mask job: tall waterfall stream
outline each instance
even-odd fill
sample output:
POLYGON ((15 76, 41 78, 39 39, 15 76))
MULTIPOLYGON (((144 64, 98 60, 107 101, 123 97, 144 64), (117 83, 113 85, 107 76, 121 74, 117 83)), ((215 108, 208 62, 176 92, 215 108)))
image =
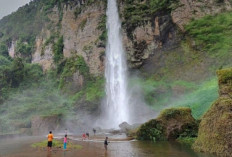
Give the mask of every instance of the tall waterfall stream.
POLYGON ((127 71, 126 57, 124 51, 122 42, 121 29, 121 22, 119 16, 116 0, 108 0, 107 9, 107 22, 108 38, 106 50, 106 67, 105 71, 106 83, 106 100, 104 103, 104 108, 106 119, 107 126, 115 128, 121 123, 125 121, 127 122, 129 121, 128 102, 129 96, 128 96, 127 71))

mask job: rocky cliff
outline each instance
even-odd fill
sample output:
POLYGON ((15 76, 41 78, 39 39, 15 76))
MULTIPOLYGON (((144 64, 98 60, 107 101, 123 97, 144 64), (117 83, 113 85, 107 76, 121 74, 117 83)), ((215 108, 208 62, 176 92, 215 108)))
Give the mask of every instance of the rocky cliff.
MULTIPOLYGON (((76 5, 73 3, 63 5, 62 8, 63 15, 60 24, 60 29, 55 32, 53 29, 45 28, 42 31, 36 38, 36 45, 35 52, 32 57, 32 63, 39 63, 43 68, 45 70, 51 69, 53 64, 52 55, 53 57, 52 43, 45 43, 53 34, 58 32, 60 36, 63 36, 63 42, 64 46, 63 51, 64 58, 69 58, 76 55, 82 56, 89 67, 91 74, 97 75, 102 74, 104 69, 103 66, 103 61, 100 56, 104 54, 104 47, 100 45, 100 41, 99 36, 101 35, 102 31, 98 29, 99 24, 101 21, 101 17, 105 15, 105 3, 100 1, 88 6, 84 6, 76 5), (81 10, 77 16, 75 13, 76 10, 81 10)), ((58 9, 56 6, 49 15, 49 19, 52 20, 55 24, 59 24, 58 9)))
POLYGON ((229 69, 224 69, 217 72, 219 81, 218 80, 219 86, 219 91, 220 97, 214 102, 209 110, 203 117, 201 122, 200 124, 198 137, 193 147, 194 147, 195 150, 200 151, 212 153, 218 154, 216 155, 220 156, 224 156, 228 157, 231 156, 232 152, 232 132, 231 134, 232 126, 232 99, 231 95, 232 91, 232 70, 231 68, 229 69))
MULTIPOLYGON (((104 95, 104 78, 105 48, 107 39, 106 22, 106 0, 34 0, 10 15, 3 18, 0 23, 0 104, 7 102, 0 109, 0 120, 4 121, 8 115, 13 122, 15 118, 14 110, 23 115, 28 115, 21 123, 29 123, 32 115, 62 114, 62 108, 67 108, 67 113, 72 110, 73 115, 81 117, 88 114, 96 116, 102 99, 104 95), (23 99, 18 100, 20 93, 26 92, 23 96, 28 97, 34 103, 29 103, 23 99), (5 109, 12 108, 12 115, 7 113, 5 109), (47 104, 53 107, 47 112, 47 104), (60 99, 57 102, 49 97, 60 99), (38 104, 42 107, 36 110, 38 104), (17 109, 21 104, 22 110, 17 109), (35 89, 41 89, 38 93, 35 89), (42 70, 37 64, 41 65, 42 70)), ((185 0, 146 0, 142 1, 118 0, 120 15, 122 23, 122 29, 123 41, 130 72, 138 74, 143 77, 135 85, 142 85, 141 91, 147 104, 162 108, 187 93, 197 90, 200 83, 214 77, 215 70, 225 66, 231 65, 232 50, 231 39, 232 34, 231 27, 231 2, 227 0, 207 0, 203 1, 185 0)), ((204 94, 204 98, 196 100, 202 100, 203 104, 194 102, 183 105, 202 110, 202 106, 210 104, 208 98, 204 94)), ((210 95, 210 101, 217 97, 215 93, 210 95)), ((3 128, 7 127, 12 122, 5 122, 3 128)), ((205 110, 197 113, 200 117, 205 110)), ((216 82, 212 90, 216 90, 216 82)), ((132 87, 134 82, 130 80, 132 87)))
MULTIPOLYGON (((153 11, 148 10, 152 8, 147 7, 151 1, 146 1, 140 2, 134 1, 132 2, 126 1, 119 1, 119 3, 123 26, 123 39, 127 55, 129 66, 132 68, 138 68, 142 66, 148 58, 157 51, 161 51, 165 47, 176 47, 181 39, 180 32, 185 32, 185 25, 189 23, 192 19, 197 19, 206 15, 212 15, 231 10, 231 4, 228 0, 222 1, 216 1, 212 0, 202 1, 189 1, 185 0, 165 2, 165 6, 157 7, 157 10, 153 11), (144 5, 145 7, 138 8, 138 11, 150 12, 144 17, 131 10, 131 18, 133 19, 135 15, 139 18, 144 18, 141 23, 135 19, 136 24, 131 23, 127 18, 130 7, 132 8, 136 5, 140 6, 144 5)), ((48 20, 44 25, 41 30, 36 36, 34 49, 32 52, 32 63, 39 63, 45 71, 50 69, 55 66, 53 62, 53 44, 57 37, 57 35, 64 37, 64 42, 63 54, 65 58, 69 58, 76 54, 82 56, 89 67, 91 75, 102 75, 104 72, 104 65, 105 39, 102 39, 102 33, 105 33, 104 22, 105 22, 106 2, 104 1, 83 2, 83 4, 69 0, 71 1, 61 4, 57 3, 47 14, 48 20)), ((14 57, 18 39, 16 38, 10 42, 9 51, 9 55, 14 57)))

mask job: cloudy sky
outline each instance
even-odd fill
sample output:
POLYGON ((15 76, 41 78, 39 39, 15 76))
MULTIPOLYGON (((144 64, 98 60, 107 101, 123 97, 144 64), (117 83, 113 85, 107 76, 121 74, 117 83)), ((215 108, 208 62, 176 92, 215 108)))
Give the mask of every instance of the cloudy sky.
POLYGON ((32 0, 0 0, 0 19, 5 16, 15 11, 20 7, 31 1, 32 0))

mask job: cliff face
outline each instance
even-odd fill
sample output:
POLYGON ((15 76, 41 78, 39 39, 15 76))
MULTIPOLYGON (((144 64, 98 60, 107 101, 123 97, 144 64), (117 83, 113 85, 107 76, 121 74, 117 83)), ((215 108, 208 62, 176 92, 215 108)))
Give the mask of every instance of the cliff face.
MULTIPOLYGON (((58 31, 63 38, 64 47, 63 52, 64 58, 69 58, 73 56, 78 55, 83 56, 85 61, 89 67, 90 73, 96 76, 102 74, 104 69, 103 66, 103 60, 101 57, 102 54, 104 54, 105 47, 99 46, 100 41, 99 40, 99 36, 101 35, 102 31, 97 28, 99 24, 101 19, 101 17, 105 15, 105 7, 103 2, 99 2, 89 6, 82 6, 71 4, 67 4, 63 6, 63 16, 59 26, 62 27, 58 31), (75 16, 75 10, 81 10, 79 14, 75 16)), ((36 37, 36 48, 32 58, 32 63, 38 63, 42 66, 44 70, 48 70, 53 66, 53 62, 52 58, 53 54, 52 49, 52 44, 45 45, 46 40, 51 37, 54 30, 52 29, 46 28, 36 37)), ((58 10, 57 8, 54 8, 52 13, 49 16, 50 20, 52 20, 57 24, 59 23, 58 10)))
MULTIPOLYGON (((105 41, 101 41, 101 36, 104 30, 99 29, 99 25, 102 25, 105 20, 102 21, 102 17, 105 17, 106 7, 106 2, 97 1, 92 4, 78 4, 80 3, 70 1, 69 3, 62 4, 60 9, 56 4, 48 16, 50 22, 46 23, 41 32, 36 37, 35 47, 32 54, 32 63, 39 63, 43 68, 46 71, 54 67, 53 59, 53 43, 47 41, 53 37, 55 32, 64 37, 64 45, 63 54, 65 58, 69 58, 76 54, 84 57, 85 60, 90 69, 90 73, 96 76, 104 74, 104 65, 105 41), (62 13, 62 17, 60 17, 60 13, 62 13)), ((128 27, 126 17, 128 6, 131 5, 149 3, 149 1, 140 3, 135 1, 130 4, 126 1, 119 1, 119 8, 123 26, 123 41, 127 55, 128 63, 130 68, 139 68, 157 51, 163 51, 164 48, 176 47, 181 40, 182 36, 180 32, 185 32, 184 26, 189 23, 190 20, 197 19, 206 15, 212 15, 230 10, 231 10, 231 4, 228 0, 222 1, 206 0, 208 1, 193 1, 181 0, 177 2, 171 2, 170 6, 157 11, 148 16, 148 21, 145 16, 142 24, 136 24, 131 31, 128 27), (167 8, 172 8, 172 9, 167 11, 167 8)), ((14 56, 17 43, 16 45, 17 40, 13 40, 9 48, 9 52, 10 56, 14 56)), ((140 10, 145 12, 147 10, 140 10)))
MULTIPOLYGON (((104 96, 104 76, 105 49, 107 36, 106 25, 106 1, 90 0, 83 1, 69 0, 34 0, 20 9, 16 12, 0 20, 0 104, 10 98, 12 93, 10 89, 16 89, 22 83, 21 91, 31 86, 31 82, 40 87, 40 83, 48 82, 48 74, 50 77, 50 72, 54 72, 50 81, 56 83, 51 88, 59 91, 62 89, 61 95, 68 93, 71 98, 64 96, 69 100, 71 105, 62 104, 69 107, 67 110, 75 111, 75 116, 77 111, 87 110, 97 114, 100 102, 104 96), (39 66, 30 63, 37 63, 43 67, 43 74, 39 66), (12 60, 7 57, 15 58, 12 60)), ((118 0, 120 16, 122 23, 122 33, 125 50, 129 67, 132 72, 137 71, 145 78, 136 84, 144 86, 141 92, 144 92, 146 103, 152 105, 169 105, 170 100, 176 99, 181 95, 195 90, 196 82, 203 81, 214 75, 216 69, 226 66, 231 65, 232 50, 231 39, 232 34, 231 27, 231 2, 228 0, 207 0, 203 1, 187 0, 143 0, 145 1, 118 0)), ((47 101, 43 101, 40 108, 46 108, 47 101)), ((54 102, 52 106, 56 107, 59 103, 54 102)), ((5 108, 9 108, 7 103, 5 108)), ((59 109, 58 113, 63 112, 59 109)), ((54 91, 48 93, 54 94, 54 91)), ((41 99, 45 99, 43 95, 41 99)), ((7 122, 5 126, 9 126, 7 122)), ((17 100, 15 101, 24 104, 17 100)), ((42 111, 37 113, 42 114, 42 111)), ((12 121, 15 120, 13 116, 12 121)))
POLYGON ((228 0, 206 0, 202 1, 188 0, 180 0, 178 7, 171 12, 172 19, 175 24, 182 30, 180 31, 185 31, 184 27, 190 20, 195 19, 202 17, 206 15, 215 15, 215 14, 231 10, 231 2, 228 0))
POLYGON ((161 2, 165 4, 162 6, 156 4, 153 8, 148 6, 152 4, 152 1, 144 1, 140 2, 136 1, 131 2, 126 0, 119 0, 120 12, 122 18, 123 30, 123 39, 125 46, 126 51, 129 65, 132 68, 139 68, 145 64, 147 59, 157 58, 157 56, 151 57, 159 51, 163 52, 167 49, 173 49, 181 46, 178 44, 182 41, 185 30, 184 26, 194 19, 198 19, 207 15, 213 15, 231 10, 231 2, 227 1, 221 1, 209 0, 203 1, 181 0, 179 1, 161 2), (151 10, 155 7, 156 9, 155 11, 151 10))
POLYGON ((217 72, 219 80, 218 82, 219 84, 219 91, 220 97, 213 103, 211 107, 203 117, 201 122, 200 125, 199 130, 198 137, 194 145, 194 149, 198 151, 200 151, 214 153, 220 156, 231 156, 232 152, 232 136, 231 132, 232 128, 232 96, 231 98, 232 90, 232 69, 224 69, 217 72))

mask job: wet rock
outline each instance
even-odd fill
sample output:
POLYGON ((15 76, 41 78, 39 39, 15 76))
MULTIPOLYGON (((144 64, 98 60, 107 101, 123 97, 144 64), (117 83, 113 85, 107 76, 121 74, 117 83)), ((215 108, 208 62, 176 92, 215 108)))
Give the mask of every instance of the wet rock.
POLYGON ((131 125, 126 122, 124 122, 119 125, 119 126, 121 130, 121 132, 126 133, 127 136, 129 137, 136 138, 136 133, 141 124, 135 124, 131 125))
POLYGON ((135 129, 139 127, 141 124, 135 124, 131 125, 126 122, 124 122, 119 125, 119 126, 122 132, 126 133, 130 132, 130 131, 135 129))
POLYGON ((150 121, 144 124, 138 129, 137 134, 137 138, 141 140, 164 141, 162 140, 174 140, 178 138, 179 137, 195 137, 197 136, 198 126, 198 122, 192 117, 190 108, 172 108, 168 109, 165 109, 158 117, 158 118, 150 120, 150 121))
POLYGON ((130 130, 131 128, 132 130, 132 126, 127 123, 128 122, 124 122, 119 125, 119 126, 122 132, 126 132, 130 130))
POLYGON ((198 137, 196 141, 193 146, 193 148, 197 151, 213 153, 217 154, 219 156, 229 157, 232 153, 232 131, 231 133, 232 127, 232 99, 231 95, 232 87, 232 68, 228 69, 220 70, 216 73, 218 74, 219 81, 219 92, 220 96, 219 98, 211 107, 203 117, 199 127, 199 132, 198 137))

